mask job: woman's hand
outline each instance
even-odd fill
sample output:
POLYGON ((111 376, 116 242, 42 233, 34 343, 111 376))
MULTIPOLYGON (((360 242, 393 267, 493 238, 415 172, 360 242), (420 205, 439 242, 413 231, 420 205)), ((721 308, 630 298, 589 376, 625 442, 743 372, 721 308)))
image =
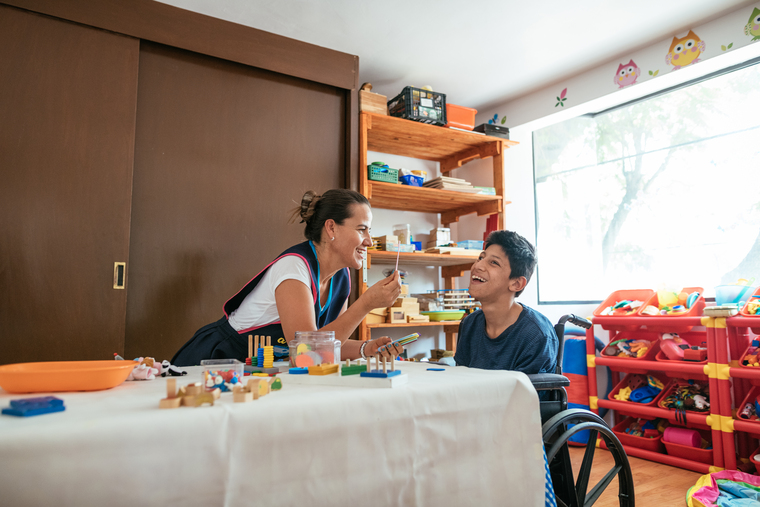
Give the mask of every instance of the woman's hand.
POLYGON ((401 284, 398 270, 392 274, 392 275, 379 281, 373 285, 362 295, 360 299, 364 299, 363 303, 365 304, 369 311, 375 308, 389 307, 394 303, 401 293, 401 284))
POLYGON ((378 354, 379 354, 387 360, 394 356, 394 357, 400 355, 404 349, 402 345, 398 344, 392 344, 391 338, 387 336, 383 336, 369 341, 365 347, 364 353, 367 358, 373 357, 378 354))

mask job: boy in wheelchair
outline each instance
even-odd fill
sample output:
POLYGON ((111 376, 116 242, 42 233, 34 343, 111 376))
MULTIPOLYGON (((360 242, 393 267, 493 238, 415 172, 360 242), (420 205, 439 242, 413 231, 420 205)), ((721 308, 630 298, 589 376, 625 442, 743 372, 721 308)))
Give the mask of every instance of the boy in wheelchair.
POLYGON ((460 324, 455 359, 457 365, 483 369, 501 369, 518 371, 528 374, 555 373, 557 365, 558 341, 553 324, 544 316, 515 300, 523 291, 533 274, 537 261, 534 247, 523 237, 512 231, 500 230, 490 234, 485 243, 485 249, 471 268, 470 295, 481 303, 481 310, 468 315, 460 324))

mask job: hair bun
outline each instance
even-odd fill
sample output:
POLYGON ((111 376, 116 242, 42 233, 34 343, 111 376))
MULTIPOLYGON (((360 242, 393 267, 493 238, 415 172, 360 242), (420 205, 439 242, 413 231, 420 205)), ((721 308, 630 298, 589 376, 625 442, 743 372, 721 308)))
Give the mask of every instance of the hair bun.
POLYGON ((310 218, 314 215, 315 208, 321 197, 320 195, 316 194, 317 193, 309 189, 304 195, 301 201, 299 214, 303 222, 308 222, 310 218))

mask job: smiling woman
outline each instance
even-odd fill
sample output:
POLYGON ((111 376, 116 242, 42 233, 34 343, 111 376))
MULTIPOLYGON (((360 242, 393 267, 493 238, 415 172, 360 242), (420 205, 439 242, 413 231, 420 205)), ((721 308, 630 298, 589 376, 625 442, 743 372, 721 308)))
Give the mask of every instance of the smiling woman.
POLYGON ((223 305, 224 317, 198 330, 173 358, 172 363, 178 365, 196 365, 203 359, 232 358, 243 360, 247 357, 247 335, 255 331, 258 335, 273 336, 275 357, 282 360, 288 357, 288 342, 294 338, 296 331, 333 331, 342 344, 342 357, 352 359, 380 354, 388 357, 402 353, 403 346, 393 345, 379 351, 380 347, 391 342, 390 338, 382 337, 363 343, 347 339, 371 309, 390 306, 400 294, 401 286, 397 271, 370 287, 349 309, 348 300, 351 286, 349 268, 361 269, 367 247, 371 245, 370 231, 372 215, 369 203, 363 195, 351 190, 333 189, 320 196, 311 190, 306 193, 292 215, 306 224, 304 234, 307 240, 286 250, 264 268, 223 305))

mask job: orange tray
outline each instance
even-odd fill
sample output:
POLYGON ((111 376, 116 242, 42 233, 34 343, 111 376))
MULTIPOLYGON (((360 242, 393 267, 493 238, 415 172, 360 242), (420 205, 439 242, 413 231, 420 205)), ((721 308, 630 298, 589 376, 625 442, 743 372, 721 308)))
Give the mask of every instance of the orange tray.
MULTIPOLYGON (((678 336, 691 346, 702 346, 706 347, 707 337, 707 332, 688 332, 686 333, 678 333, 678 336)), ((682 364, 686 364, 707 365, 707 359, 701 362, 681 360, 670 360, 660 348, 655 357, 655 360, 659 362, 682 364)), ((682 373, 675 373, 671 376, 681 377, 682 373)), ((699 379, 706 379, 707 375, 703 377, 699 379)))
POLYGON ((623 331, 634 331, 638 329, 642 326, 642 322, 636 323, 638 316, 637 311, 625 316, 600 315, 606 308, 614 305, 618 302, 624 300, 636 300, 641 301, 645 304, 652 296, 655 292, 650 289, 635 289, 633 290, 619 290, 612 293, 594 310, 593 315, 594 324, 599 324, 604 330, 623 331), (620 320, 630 321, 630 324, 620 324, 620 320))
POLYGON ((78 361, 19 363, 0 366, 0 385, 6 392, 15 394, 22 393, 57 392, 76 391, 92 391, 110 389, 124 382, 136 365, 137 361, 97 360, 95 361, 78 361))

